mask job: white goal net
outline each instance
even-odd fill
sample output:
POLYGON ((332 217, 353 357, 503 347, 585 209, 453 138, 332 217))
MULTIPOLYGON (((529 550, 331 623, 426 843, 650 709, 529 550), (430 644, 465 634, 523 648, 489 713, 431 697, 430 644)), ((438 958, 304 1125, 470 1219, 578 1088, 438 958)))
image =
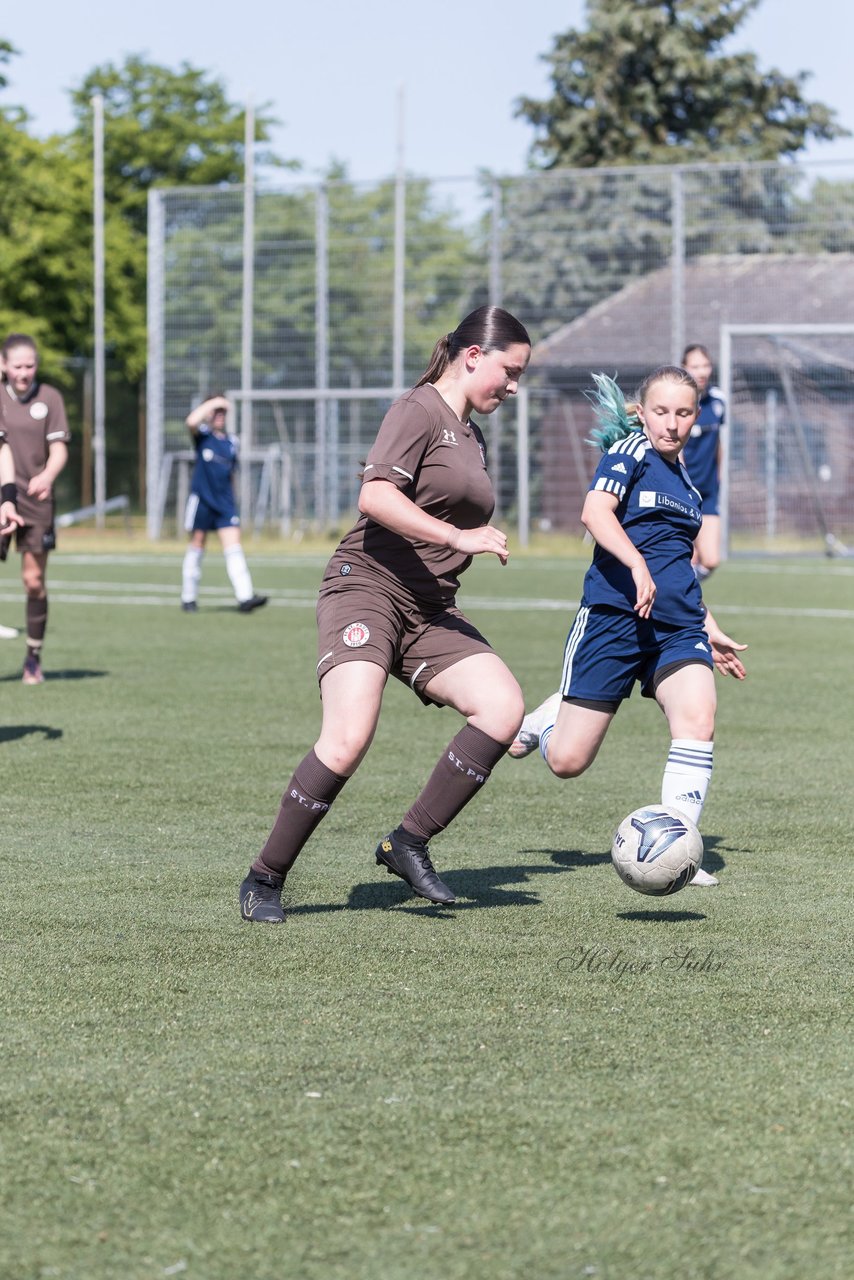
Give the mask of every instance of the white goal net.
POLYGON ((854 324, 739 325, 721 326, 720 383, 727 406, 727 427, 723 434, 721 510, 725 545, 729 553, 767 551, 775 553, 804 552, 821 548, 829 555, 854 555, 854 405, 854 324))

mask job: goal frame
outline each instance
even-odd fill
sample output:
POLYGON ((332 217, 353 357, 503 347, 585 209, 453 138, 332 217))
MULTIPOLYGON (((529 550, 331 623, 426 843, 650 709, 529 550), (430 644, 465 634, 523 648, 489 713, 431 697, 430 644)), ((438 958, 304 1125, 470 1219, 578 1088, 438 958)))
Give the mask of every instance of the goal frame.
MULTIPOLYGON (((721 472, 720 501, 722 558, 727 560, 730 556, 730 436, 731 427, 733 339, 744 337, 804 336, 849 336, 854 340, 854 323, 787 323, 771 324, 723 323, 720 328, 719 382, 725 405, 725 419, 721 434, 721 472)), ((847 548, 841 546, 831 533, 824 532, 826 555, 849 555, 847 548)))

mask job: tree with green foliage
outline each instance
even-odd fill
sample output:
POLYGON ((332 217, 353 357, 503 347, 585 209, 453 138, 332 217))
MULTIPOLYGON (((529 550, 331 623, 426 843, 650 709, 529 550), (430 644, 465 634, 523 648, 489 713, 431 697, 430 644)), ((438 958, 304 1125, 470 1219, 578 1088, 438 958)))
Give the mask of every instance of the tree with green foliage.
MULTIPOLYGON (((0 296, 0 337, 11 331, 26 331, 37 340, 44 362, 51 366, 66 356, 80 353, 91 317, 92 249, 91 229, 91 171, 61 137, 42 141, 29 135, 27 113, 17 105, 0 108, 0 278, 4 283, 0 296)), ((0 39, 0 90, 10 83, 3 69, 18 52, 9 41, 0 39)))
POLYGON ((830 108, 803 96, 808 73, 785 74, 775 69, 762 71, 753 52, 731 53, 724 47, 761 0, 587 0, 588 29, 571 29, 554 37, 552 52, 543 56, 550 66, 552 93, 545 99, 520 98, 516 112, 538 131, 530 152, 533 165, 541 168, 683 163, 732 160, 775 160, 796 154, 811 140, 830 140, 847 135, 830 108))
MULTIPOLYGON (((242 182, 244 169, 245 108, 229 102, 223 83, 185 62, 175 71, 130 54, 120 68, 108 63, 91 71, 71 97, 76 123, 71 139, 76 154, 91 166, 93 153, 93 96, 100 93, 104 99, 104 175, 105 197, 106 317, 108 343, 130 378, 141 378, 146 362, 147 192, 153 186, 203 186, 242 182)), ((255 141, 267 143, 273 119, 262 106, 255 115, 255 141)), ((268 149, 255 157, 258 164, 280 163, 268 149)))
MULTIPOLYGON (((244 170, 245 107, 229 101, 223 82, 184 61, 177 71, 145 60, 140 55, 129 55, 119 68, 109 63, 93 69, 72 95, 76 137, 91 156, 93 120, 91 101, 97 93, 104 97, 105 135, 105 195, 137 233, 145 233, 147 192, 153 186, 205 186, 243 182, 244 170)), ((255 111, 255 142, 269 142, 269 127, 276 122, 264 104, 255 111)), ((284 163, 268 148, 256 154, 256 164, 270 166, 284 163)))
POLYGON ((760 0, 588 0, 586 30, 571 29, 557 36, 546 59, 551 68, 552 93, 543 100, 521 99, 516 111, 538 131, 529 156, 537 175, 525 186, 518 184, 506 200, 504 227, 506 303, 527 316, 539 309, 533 330, 541 335, 572 319, 640 275, 666 265, 673 251, 674 189, 670 166, 683 165, 684 254, 787 251, 799 245, 793 230, 804 216, 796 169, 748 167, 744 162, 772 162, 791 157, 812 140, 827 140, 847 135, 830 108, 804 98, 805 75, 761 70, 753 53, 729 53, 732 38, 760 0))

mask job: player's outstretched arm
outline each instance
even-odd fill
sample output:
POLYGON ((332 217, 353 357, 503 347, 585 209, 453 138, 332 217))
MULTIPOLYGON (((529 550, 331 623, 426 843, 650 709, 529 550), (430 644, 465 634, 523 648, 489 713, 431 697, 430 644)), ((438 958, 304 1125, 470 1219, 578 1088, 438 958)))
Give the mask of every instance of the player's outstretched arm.
POLYGON ((747 645, 738 643, 721 630, 707 607, 705 622, 705 626, 712 648, 712 654, 716 669, 723 675, 731 675, 737 679, 742 680, 746 677, 746 670, 738 654, 747 649, 747 645))
POLYGON ((425 542, 439 546, 447 546, 466 555, 493 553, 505 564, 508 558, 506 534, 490 525, 468 530, 463 530, 426 512, 389 481, 377 479, 364 482, 360 491, 359 510, 380 525, 408 539, 425 542))

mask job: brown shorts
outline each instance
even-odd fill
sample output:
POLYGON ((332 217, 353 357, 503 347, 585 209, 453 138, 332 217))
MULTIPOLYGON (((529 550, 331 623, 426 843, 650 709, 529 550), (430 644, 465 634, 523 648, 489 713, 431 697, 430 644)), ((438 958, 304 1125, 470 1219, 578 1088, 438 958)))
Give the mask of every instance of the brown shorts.
POLYGON ((451 607, 433 615, 426 615, 393 599, 383 592, 354 584, 346 588, 322 593, 317 603, 318 645, 319 660, 317 670, 319 680, 333 667, 348 661, 370 661, 409 686, 425 705, 438 705, 422 691, 435 675, 474 654, 494 652, 488 642, 457 608, 451 607))
MULTIPOLYGON (((52 518, 45 522, 38 522, 17 527, 14 532, 16 547, 19 552, 27 551, 38 554, 44 553, 54 549, 56 544, 56 538, 52 518)), ((12 533, 2 538, 2 549, 0 549, 0 558, 5 559, 10 544, 12 533)))

